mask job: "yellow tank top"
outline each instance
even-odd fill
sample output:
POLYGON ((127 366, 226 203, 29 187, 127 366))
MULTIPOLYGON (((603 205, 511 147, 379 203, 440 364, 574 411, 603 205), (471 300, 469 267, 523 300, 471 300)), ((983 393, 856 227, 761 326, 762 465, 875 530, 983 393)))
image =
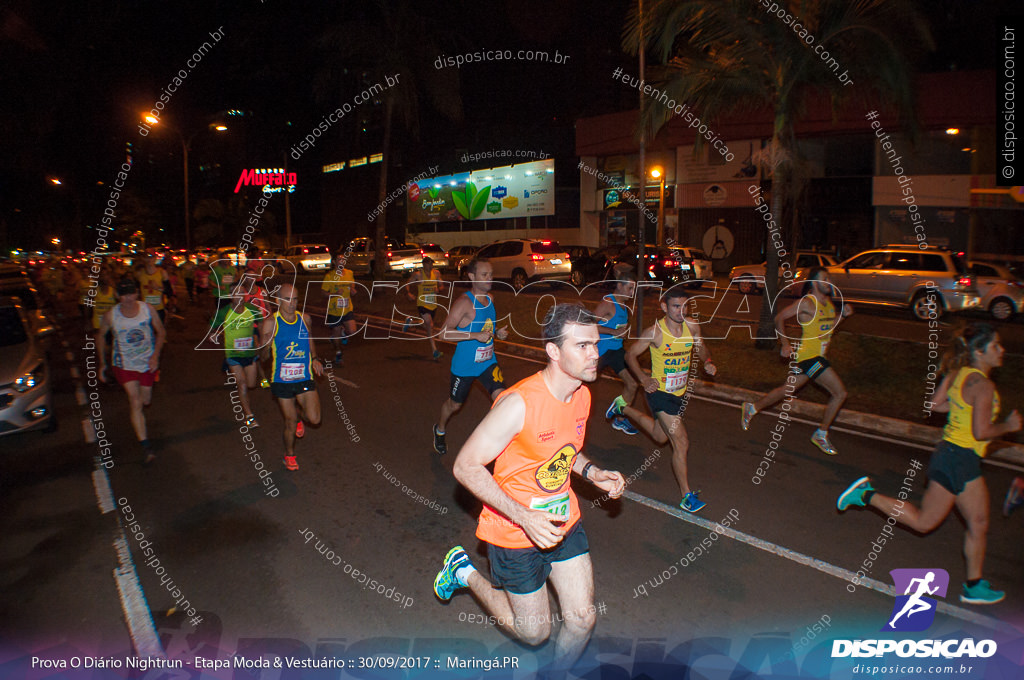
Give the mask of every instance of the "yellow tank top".
POLYGON ((662 341, 660 345, 651 344, 650 348, 652 367, 652 376, 658 381, 660 390, 680 397, 685 393, 687 386, 687 377, 689 372, 694 338, 685 322, 682 325, 683 335, 679 337, 672 335, 668 330, 665 317, 657 321, 662 334, 662 341))
POLYGON ((811 294, 810 298, 815 302, 815 316, 806 324, 802 324, 802 335, 796 357, 797 362, 825 355, 831 336, 836 317, 836 309, 830 300, 820 304, 816 297, 811 294))
POLYGON ((322 283, 322 289, 331 296, 328 308, 328 313, 334 316, 343 316, 355 310, 351 297, 354 278, 352 271, 346 268, 339 274, 336 270, 331 272, 322 283))
POLYGON ((117 303, 115 290, 112 286, 108 288, 105 294, 102 288, 98 286, 96 295, 94 297, 93 314, 92 321, 94 329, 99 329, 103 315, 113 307, 117 303))
MULTIPOLYGON (((947 391, 950 407, 947 423, 943 432, 943 439, 961 447, 972 449, 980 457, 985 457, 989 440, 976 440, 973 435, 973 406, 965 402, 962 393, 963 383, 970 374, 975 373, 986 376, 980 369, 965 367, 960 369, 947 391)), ((998 393, 993 389, 992 416, 992 423, 996 420, 1000 405, 998 393)))
POLYGON ((148 303, 158 310, 163 309, 163 270, 158 268, 151 274, 147 273, 144 268, 137 273, 137 277, 140 288, 140 300, 148 303))
POLYGON ((437 296, 441 278, 438 270, 432 270, 430 279, 424 279, 419 282, 418 287, 417 305, 427 309, 432 310, 437 308, 437 296))

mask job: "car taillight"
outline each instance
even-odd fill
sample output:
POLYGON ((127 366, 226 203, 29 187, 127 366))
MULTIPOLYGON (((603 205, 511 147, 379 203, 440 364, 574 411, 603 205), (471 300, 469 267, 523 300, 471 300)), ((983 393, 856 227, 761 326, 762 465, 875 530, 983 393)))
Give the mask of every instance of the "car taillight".
POLYGON ((309 252, 310 251, 306 248, 303 249, 303 254, 308 254, 309 252))
POLYGON ((420 256, 425 258, 426 254, 421 248, 420 252, 420 256))
POLYGON ((959 286, 969 287, 973 284, 972 280, 970 276, 962 276, 957 282, 959 286))
POLYGON ((670 267, 675 265, 676 264, 674 260, 670 259, 666 259, 665 261, 664 259, 663 265, 666 267, 670 267))
POLYGON ((531 256, 531 260, 536 261, 542 261, 546 258, 542 255, 538 254, 532 254, 531 256))
POLYGON ((387 251, 386 256, 387 258, 391 258, 393 253, 391 252, 393 251, 387 251))
POLYGON ((655 264, 654 266, 653 264, 648 267, 649 272, 653 272, 655 268, 655 264))

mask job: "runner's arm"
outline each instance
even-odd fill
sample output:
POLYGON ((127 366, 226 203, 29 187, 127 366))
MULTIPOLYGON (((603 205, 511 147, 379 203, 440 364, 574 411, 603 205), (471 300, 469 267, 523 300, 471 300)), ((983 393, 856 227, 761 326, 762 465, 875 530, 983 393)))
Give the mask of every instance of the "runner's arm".
MULTIPOLYGON (((324 369, 324 363, 322 359, 316 355, 315 339, 310 336, 309 341, 310 364, 311 370, 318 376, 322 376, 324 369)), ((307 329, 312 328, 311 318, 308 313, 302 313, 301 318, 307 329)))
POLYGON ((166 332, 164 326, 155 309, 150 303, 144 303, 149 310, 151 323, 156 334, 154 352, 150 359, 149 366, 150 370, 156 370, 159 364, 160 353, 166 340, 166 332))
POLYGON ((702 337, 699 324, 683 319, 694 338, 694 342, 698 356, 701 361, 705 372, 709 375, 714 377, 717 373, 717 367, 712 360, 708 349, 702 337))
POLYGON ((490 338, 479 340, 480 337, 490 335, 483 332, 472 333, 468 331, 457 330, 457 327, 472 319, 472 303, 468 297, 462 296, 453 306, 441 330, 441 339, 448 341, 455 342, 473 339, 485 342, 490 338))
POLYGON ((106 334, 110 331, 112 322, 112 311, 109 310, 103 314, 98 332, 97 343, 97 351, 99 355, 100 373, 100 379, 105 382, 103 375, 107 366, 106 359, 106 334))
POLYGON ((513 522, 523 528, 530 540, 541 548, 551 548, 559 542, 566 532, 552 523, 567 518, 551 513, 530 509, 515 501, 502 490, 486 467, 497 458, 524 426, 526 414, 525 400, 518 394, 510 394, 497 402, 480 423, 460 450, 453 467, 453 473, 457 480, 481 501, 513 522))
MULTIPOLYGON (((973 384, 968 386, 973 402, 972 434, 975 439, 981 441, 990 440, 1021 429, 1021 416, 1016 410, 1012 411, 1002 423, 994 423, 992 406, 994 386, 991 380, 979 377, 972 380, 973 384)), ((972 401, 965 394, 965 400, 972 401)))
POLYGON ((776 316, 775 323, 775 328, 781 343, 781 354, 788 357, 792 352, 792 346, 790 340, 786 335, 785 324, 787 320, 796 318, 798 319, 801 304, 805 298, 801 298, 787 306, 776 316))
POLYGON ((948 413, 950 409, 950 405, 948 395, 948 390, 953 381, 955 374, 947 374, 941 382, 936 394, 936 401, 932 403, 931 410, 940 413, 948 413))
POLYGON ((649 349, 652 343, 656 345, 661 343, 661 333, 659 327, 655 324, 643 332, 642 337, 631 345, 625 356, 627 366, 633 374, 644 387, 645 391, 652 393, 657 390, 658 381, 640 367, 638 360, 639 356, 649 349))
POLYGON ((261 361, 267 360, 271 353, 271 347, 273 343, 274 323, 275 316, 271 313, 262 323, 260 327, 260 337, 262 344, 259 351, 261 361))
MULTIPOLYGON (((594 315, 605 321, 609 320, 614 316, 615 310, 614 304, 606 299, 602 299, 593 312, 594 315)), ((598 325, 597 327, 599 334, 615 336, 622 334, 622 329, 620 329, 598 325)))
POLYGON ((610 498, 616 498, 620 497, 625 487, 625 480, 621 472, 602 469, 593 464, 586 456, 580 453, 577 457, 573 466, 573 472, 597 487, 607 492, 610 498))

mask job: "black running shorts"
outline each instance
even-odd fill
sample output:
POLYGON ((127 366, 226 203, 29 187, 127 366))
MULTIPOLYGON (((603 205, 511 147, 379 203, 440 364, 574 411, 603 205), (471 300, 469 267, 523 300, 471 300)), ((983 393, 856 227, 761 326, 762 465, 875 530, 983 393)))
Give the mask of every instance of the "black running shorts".
POLYGON ((551 571, 551 563, 565 561, 589 552, 589 544, 581 519, 570 529, 561 542, 551 549, 543 550, 536 547, 513 549, 487 544, 491 570, 491 580, 495 587, 502 588, 511 593, 524 595, 535 592, 544 585, 551 571))

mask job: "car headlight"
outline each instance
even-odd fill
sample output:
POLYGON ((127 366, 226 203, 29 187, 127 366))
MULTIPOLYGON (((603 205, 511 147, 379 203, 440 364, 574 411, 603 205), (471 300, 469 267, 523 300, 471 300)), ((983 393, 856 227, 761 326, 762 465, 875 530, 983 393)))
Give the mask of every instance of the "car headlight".
POLYGON ((34 388, 38 385, 42 383, 45 373, 45 368, 44 363, 40 361, 33 369, 16 379, 12 385, 15 390, 20 393, 34 388))

